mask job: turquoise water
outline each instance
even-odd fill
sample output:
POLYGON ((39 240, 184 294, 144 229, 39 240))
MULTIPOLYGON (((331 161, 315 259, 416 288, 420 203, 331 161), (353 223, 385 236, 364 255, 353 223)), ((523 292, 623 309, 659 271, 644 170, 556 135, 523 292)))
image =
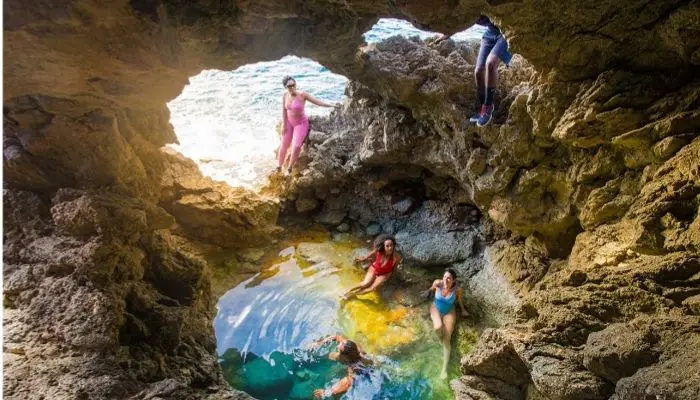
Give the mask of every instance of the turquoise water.
MULTIPOLYGON (((328 359, 328 353, 337 349, 331 343, 316 350, 310 346, 313 342, 330 334, 340 334, 354 341, 374 359, 374 366, 368 369, 366 375, 356 379, 350 391, 340 398, 348 400, 386 399, 403 400, 445 400, 454 398, 446 381, 438 378, 442 359, 441 347, 432 331, 426 304, 413 308, 401 306, 394 299, 405 295, 405 288, 398 288, 391 294, 362 296, 357 299, 342 303, 338 300, 343 292, 361 281, 365 272, 350 262, 356 242, 302 242, 281 250, 277 257, 268 258, 263 264, 261 272, 227 292, 218 302, 214 326, 220 363, 225 377, 232 386, 264 400, 310 399, 314 389, 326 389, 347 374, 347 367, 328 359)), ((451 378, 457 375, 456 365, 460 355, 453 355, 451 378)))
MULTIPOLYGON (((326 101, 333 102, 343 101, 346 78, 331 72, 321 65, 309 59, 289 55, 277 61, 250 64, 231 71, 207 70, 192 78, 181 94, 167 105, 171 112, 171 122, 181 144, 173 146, 195 161, 205 175, 232 185, 255 189, 264 184, 267 176, 276 166, 275 151, 279 141, 275 127, 280 120, 282 87, 281 80, 284 75, 296 76, 298 88, 326 101)), ((363 36, 368 43, 374 43, 394 35, 428 37, 436 35, 432 32, 421 31, 405 21, 393 19, 382 19, 363 36)), ((452 36, 454 40, 475 40, 480 38, 483 28, 476 26, 452 36)), ((307 113, 313 115, 326 115, 331 109, 307 104, 307 113)))

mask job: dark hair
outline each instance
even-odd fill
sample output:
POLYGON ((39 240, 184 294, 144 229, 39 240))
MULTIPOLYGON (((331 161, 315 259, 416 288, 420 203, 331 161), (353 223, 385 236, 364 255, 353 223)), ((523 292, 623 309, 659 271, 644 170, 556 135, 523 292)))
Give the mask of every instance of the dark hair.
POLYGON ((359 361, 361 358, 357 344, 350 340, 348 340, 343 343, 343 350, 339 353, 347 358, 345 359, 352 363, 359 361))
POLYGON ((291 76, 287 75, 289 76, 285 76, 282 80, 283 86, 285 86, 286 87, 288 82, 291 80, 292 80, 296 83, 295 79, 291 76))
POLYGON ((394 237, 390 235, 383 234, 383 235, 378 236, 373 243, 374 249, 383 254, 385 252, 384 243, 385 241, 390 240, 391 240, 394 246, 394 249, 396 249, 396 241, 394 237))
POLYGON ((454 288, 457 284, 457 274, 455 270, 451 268, 448 268, 444 271, 451 275, 453 279, 453 286, 454 288))

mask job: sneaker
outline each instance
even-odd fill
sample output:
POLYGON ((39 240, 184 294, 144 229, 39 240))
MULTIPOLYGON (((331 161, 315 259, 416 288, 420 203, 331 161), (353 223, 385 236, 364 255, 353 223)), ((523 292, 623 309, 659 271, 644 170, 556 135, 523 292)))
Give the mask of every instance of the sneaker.
POLYGON ((290 168, 286 169, 284 173, 284 177, 289 177, 291 174, 292 170, 293 169, 290 168))
POLYGON ((493 112, 494 110, 494 106, 492 105, 488 105, 490 106, 482 106, 482 113, 478 119, 476 123, 477 123, 477 126, 482 127, 487 125, 491 121, 493 112))
POLYGON ((485 109, 485 105, 481 105, 481 107, 479 113, 474 115, 471 118, 470 116, 469 122, 475 125, 483 114, 485 109))

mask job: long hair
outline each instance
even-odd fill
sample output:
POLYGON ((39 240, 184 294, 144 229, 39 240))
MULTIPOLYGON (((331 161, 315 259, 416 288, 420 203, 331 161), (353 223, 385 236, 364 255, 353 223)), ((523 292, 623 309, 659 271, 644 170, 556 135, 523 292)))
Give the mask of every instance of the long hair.
POLYGON ((339 352, 346 362, 351 363, 356 363, 362 359, 361 353, 360 355, 359 349, 356 343, 348 339, 343 346, 343 350, 339 352))
POLYGON ((394 249, 394 253, 396 250, 396 241, 394 237, 393 236, 384 234, 377 237, 373 243, 374 249, 376 249, 379 253, 384 254, 386 250, 385 249, 384 242, 388 240, 392 242, 394 249))

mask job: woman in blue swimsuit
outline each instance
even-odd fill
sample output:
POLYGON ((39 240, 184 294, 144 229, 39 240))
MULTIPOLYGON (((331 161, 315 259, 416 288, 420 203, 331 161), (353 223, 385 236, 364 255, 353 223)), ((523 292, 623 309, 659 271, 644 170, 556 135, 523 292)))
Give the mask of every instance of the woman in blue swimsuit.
POLYGON ((462 290, 457 286, 456 281, 457 275, 453 269, 447 269, 441 279, 435 280, 430 290, 435 292, 434 299, 430 307, 430 312, 435 332, 442 341, 443 349, 443 364, 440 376, 443 379, 447 377, 447 367, 449 360, 451 348, 451 337, 455 327, 456 319, 455 302, 459 303, 462 314, 466 315, 468 314, 462 301, 462 290))

